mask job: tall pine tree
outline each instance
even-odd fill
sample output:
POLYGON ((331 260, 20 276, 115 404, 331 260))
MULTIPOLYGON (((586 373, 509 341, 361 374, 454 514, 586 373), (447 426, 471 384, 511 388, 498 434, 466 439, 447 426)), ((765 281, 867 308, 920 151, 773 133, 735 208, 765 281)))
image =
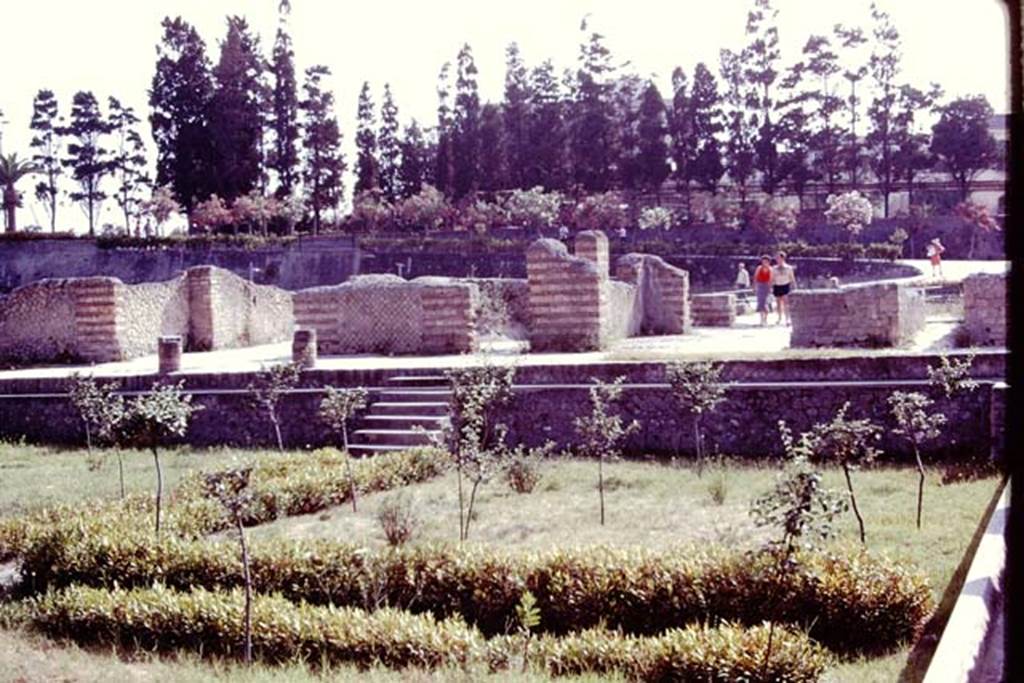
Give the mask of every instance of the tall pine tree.
POLYGON ((275 171, 277 179, 276 196, 280 198, 291 196, 298 182, 299 160, 296 144, 300 134, 298 118, 298 98, 292 41, 287 29, 287 20, 291 8, 288 0, 282 0, 279 9, 279 21, 270 68, 273 77, 272 108, 273 147, 269 166, 275 171))
POLYGON ((794 73, 793 86, 807 111, 807 116, 811 129, 809 144, 812 155, 811 165, 815 176, 824 179, 829 194, 835 194, 845 165, 844 158, 843 133, 835 118, 843 110, 843 100, 839 92, 841 67, 830 40, 827 36, 811 35, 803 48, 804 59, 794 73))
POLYGON ((103 147, 103 138, 110 130, 109 125, 103 116, 95 96, 90 91, 78 91, 73 98, 69 125, 59 132, 70 139, 62 162, 80 188, 70 193, 70 198, 82 205, 87 217, 89 235, 93 236, 103 201, 107 196, 101 187, 102 180, 111 170, 109 151, 103 147))
POLYGON ((901 54, 901 43, 899 35, 888 14, 880 9, 873 3, 871 9, 873 21, 873 49, 869 62, 869 71, 874 84, 875 96, 869 108, 870 129, 866 140, 873 153, 869 157, 872 169, 883 197, 883 207, 884 217, 888 218, 890 213, 890 196, 894 190, 897 181, 895 155, 899 139, 897 115, 899 89, 896 80, 900 70, 901 54))
POLYGON ((683 192, 687 215, 689 213, 689 205, 691 170, 696 144, 692 115, 692 109, 688 92, 689 84, 685 73, 681 67, 676 67, 672 74, 673 98, 669 129, 672 141, 671 154, 674 168, 672 173, 677 189, 683 192))
POLYGON ((493 192, 509 188, 509 169, 504 147, 505 133, 501 108, 497 105, 489 103, 484 105, 481 111, 480 134, 480 144, 481 154, 479 172, 479 189, 488 192, 493 192))
POLYGON ((480 180, 481 150, 480 131, 481 108, 476 77, 478 73, 470 46, 466 43, 458 54, 456 64, 457 70, 454 108, 453 113, 453 137, 452 141, 453 163, 453 197, 460 198, 473 193, 479 188, 480 180))
POLYGON ((33 101, 33 113, 30 125, 33 135, 30 145, 33 149, 32 162, 42 175, 44 179, 35 186, 35 197, 43 203, 50 218, 51 230, 55 232, 59 190, 58 181, 61 174, 59 130, 61 126, 58 113, 58 102, 53 92, 47 89, 38 91, 33 101))
POLYGON ((321 230, 323 212, 337 208, 344 191, 343 179, 346 166, 341 146, 342 140, 334 108, 333 94, 324 88, 323 80, 331 75, 327 66, 317 65, 306 70, 300 109, 303 115, 302 139, 304 154, 302 177, 313 218, 313 233, 318 234, 321 230))
POLYGON ((355 195, 379 188, 379 164, 377 156, 377 147, 375 115, 368 81, 363 83, 358 100, 357 117, 356 146, 357 150, 355 195))
MULTIPOLYGON (((603 36, 595 31, 580 47, 579 66, 576 76, 576 93, 572 116, 571 148, 574 179, 587 191, 602 192, 610 189, 615 168, 614 157, 615 137, 612 100, 614 69, 610 52, 604 43, 603 36)), ((580 29, 586 31, 585 20, 580 29)))
POLYGON ((529 104, 532 96, 527 69, 521 57, 517 43, 513 42, 506 48, 506 69, 502 115, 505 133, 504 148, 508 166, 509 180, 512 187, 523 189, 527 187, 526 170, 529 165, 529 146, 528 142, 530 111, 529 104))
POLYGON ((690 124, 695 145, 687 177, 704 190, 715 193, 724 171, 718 137, 723 130, 721 104, 715 77, 704 63, 698 63, 695 69, 693 84, 689 100, 690 124))
POLYGON ((755 157, 754 146, 754 130, 746 118, 746 97, 741 55, 724 48, 720 53, 720 66, 722 78, 726 89, 724 98, 727 105, 726 144, 725 157, 728 176, 739 195, 741 207, 746 208, 749 181, 754 172, 755 157))
POLYGON ((216 88, 210 103, 210 127, 212 136, 216 194, 225 201, 232 201, 258 187, 261 181, 262 147, 262 126, 264 119, 264 61, 260 53, 259 40, 251 32, 245 19, 238 16, 228 17, 227 35, 221 45, 220 59, 213 71, 216 88))
POLYGON ((399 135, 398 111, 393 99, 389 84, 385 84, 381 107, 381 121, 377 139, 379 154, 379 182, 383 195, 388 201, 393 202, 401 195, 400 178, 400 159, 401 153, 399 135))
POLYGON ((778 65, 780 57, 779 40, 776 22, 778 12, 771 5, 771 0, 755 0, 755 7, 748 14, 746 30, 749 42, 744 51, 744 76, 750 87, 749 96, 753 111, 750 125, 758 131, 755 144, 756 166, 760 173, 762 190, 770 195, 775 193, 783 179, 780 172, 779 155, 779 138, 776 121, 777 117, 774 89, 775 82, 779 74, 778 65))
POLYGON ((417 194, 424 183, 428 181, 430 159, 429 150, 422 131, 414 118, 405 129, 401 144, 401 158, 399 174, 401 193, 402 197, 407 197, 417 194))
POLYGON ((531 74, 526 164, 524 171, 524 185, 528 188, 539 186, 547 190, 564 190, 568 185, 571 171, 568 145, 569 135, 566 119, 568 103, 564 100, 551 60, 546 60, 532 70, 531 74))
POLYGON ((663 98, 654 81, 649 81, 643 94, 638 116, 638 153, 636 167, 637 172, 636 176, 637 184, 640 188, 648 192, 655 192, 660 200, 660 189, 671 170, 667 161, 669 156, 667 115, 663 98))
POLYGON ((452 196, 454 189, 454 167, 453 150, 454 128, 453 114, 451 101, 452 89, 450 78, 450 63, 446 62, 439 72, 437 89, 438 101, 438 119, 435 131, 436 135, 433 176, 435 187, 447 196, 452 196))
POLYGON ((197 203, 204 200, 215 190, 211 154, 212 144, 208 122, 209 106, 213 91, 213 83, 204 43, 194 28, 180 18, 165 18, 162 23, 164 31, 161 42, 157 47, 158 60, 149 95, 150 121, 157 152, 157 186, 170 185, 179 204, 190 214, 197 203))
POLYGON ((108 97, 108 117, 109 129, 113 139, 110 167, 115 183, 114 198, 123 213, 126 234, 130 233, 133 219, 136 219, 136 234, 141 236, 141 227, 137 220, 140 206, 146 197, 151 184, 146 172, 145 146, 137 128, 140 121, 132 107, 124 106, 116 97, 108 97))

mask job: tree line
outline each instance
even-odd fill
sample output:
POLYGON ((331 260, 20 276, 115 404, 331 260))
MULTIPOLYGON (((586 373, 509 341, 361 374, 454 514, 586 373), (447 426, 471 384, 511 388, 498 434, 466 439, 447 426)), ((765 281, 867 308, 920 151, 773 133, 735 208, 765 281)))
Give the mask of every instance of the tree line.
MULTIPOLYGON (((514 42, 507 47, 503 100, 496 103, 481 101, 473 52, 467 43, 438 73, 436 122, 425 127, 414 119, 402 128, 393 91, 385 83, 378 108, 368 81, 358 96, 354 195, 397 202, 431 185, 455 203, 473 202, 478 194, 539 188, 580 197, 615 190, 659 196, 667 180, 684 198, 688 213, 692 191, 716 194, 729 189, 744 207, 752 191, 803 198, 814 184, 831 194, 872 184, 888 217, 893 192, 913 192, 922 172, 946 171, 965 201, 978 174, 1002 160, 988 127, 993 108, 979 95, 945 102, 937 84, 922 89, 901 79, 902 41, 888 14, 872 3, 869 28, 836 25, 830 34, 809 36, 796 63, 783 64, 779 47, 778 14, 769 0, 751 0, 744 46, 721 49, 718 65, 696 64, 690 73, 678 66, 671 75, 672 91, 667 99, 654 82, 617 65, 601 34, 590 30, 584 18, 577 67, 558 72, 550 59, 529 67, 514 42), (939 116, 931 131, 923 130, 922 119, 930 112, 939 116)), ((318 232, 343 200, 347 167, 326 65, 307 68, 300 93, 288 25, 290 2, 281 0, 277 34, 269 59, 243 17, 230 16, 216 65, 196 29, 182 18, 165 18, 148 102, 157 162, 154 178, 147 176, 145 150, 134 111, 111 96, 105 115, 92 92, 75 94, 68 125, 62 123, 52 91, 40 90, 34 102, 32 160, 42 179, 35 188, 55 230, 59 178, 66 173, 76 186, 68 197, 84 206, 92 234, 100 203, 112 196, 123 210, 125 230, 140 232, 143 215, 154 222, 180 208, 195 229, 215 230, 246 223, 250 229, 291 231, 300 223, 318 232)))

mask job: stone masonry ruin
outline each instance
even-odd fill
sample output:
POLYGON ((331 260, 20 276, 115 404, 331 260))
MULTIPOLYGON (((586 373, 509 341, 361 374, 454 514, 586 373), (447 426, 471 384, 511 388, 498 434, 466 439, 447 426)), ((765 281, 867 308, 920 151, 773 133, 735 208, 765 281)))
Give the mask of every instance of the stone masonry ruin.
POLYGON ((0 301, 0 359, 18 364, 63 361, 107 362, 124 360, 155 353, 158 335, 181 335, 189 350, 207 350, 264 344, 288 339, 292 329, 292 296, 274 287, 255 285, 219 267, 202 266, 191 268, 174 279, 162 282, 127 285, 117 278, 101 277, 44 280, 20 287, 0 301))
POLYGON ((923 294, 920 288, 897 282, 851 285, 833 289, 796 290, 788 297, 792 322, 791 347, 894 347, 908 345, 925 324, 925 307, 923 294))
POLYGON ((964 279, 963 284, 965 327, 972 345, 988 345, 1005 346, 1007 342, 1007 274, 975 274, 964 279))

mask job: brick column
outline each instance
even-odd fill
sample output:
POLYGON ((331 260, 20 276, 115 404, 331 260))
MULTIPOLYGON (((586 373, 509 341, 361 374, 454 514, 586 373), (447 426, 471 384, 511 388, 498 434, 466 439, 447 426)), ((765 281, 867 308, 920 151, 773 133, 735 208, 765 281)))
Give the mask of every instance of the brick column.
POLYGON ((123 286, 117 279, 104 277, 73 278, 70 283, 74 304, 74 321, 77 339, 78 353, 84 360, 92 362, 104 362, 122 360, 122 355, 118 339, 117 312, 118 289, 123 286))
POLYGON ((532 351, 575 351, 600 349, 605 345, 610 314, 607 273, 602 277, 597 264, 590 260, 569 255, 565 246, 557 240, 541 239, 533 243, 527 251, 528 290, 531 322, 529 336, 532 351))

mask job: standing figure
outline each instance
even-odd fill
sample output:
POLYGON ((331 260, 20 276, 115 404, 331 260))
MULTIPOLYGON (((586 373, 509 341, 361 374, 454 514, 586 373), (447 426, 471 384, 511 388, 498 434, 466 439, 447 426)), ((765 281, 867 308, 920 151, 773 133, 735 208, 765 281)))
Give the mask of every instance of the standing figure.
POLYGON ((769 309, 769 294, 771 293, 772 281, 773 276, 770 257, 767 255, 763 255, 754 273, 754 287, 756 298, 756 309, 760 316, 762 326, 766 326, 769 309))
POLYGON ((790 324, 790 318, 787 297, 796 286, 794 267, 786 263, 786 256, 785 252, 779 252, 776 257, 776 262, 772 269, 772 292, 778 304, 778 315, 776 324, 790 324))
POLYGON ((735 283, 736 290, 744 290, 749 289, 751 285, 750 276, 743 263, 739 263, 735 283))
POLYGON ((927 255, 930 261, 932 268, 932 278, 942 278, 943 276, 941 261, 942 261, 942 255, 946 248, 941 243, 939 238, 935 238, 927 245, 927 255))

